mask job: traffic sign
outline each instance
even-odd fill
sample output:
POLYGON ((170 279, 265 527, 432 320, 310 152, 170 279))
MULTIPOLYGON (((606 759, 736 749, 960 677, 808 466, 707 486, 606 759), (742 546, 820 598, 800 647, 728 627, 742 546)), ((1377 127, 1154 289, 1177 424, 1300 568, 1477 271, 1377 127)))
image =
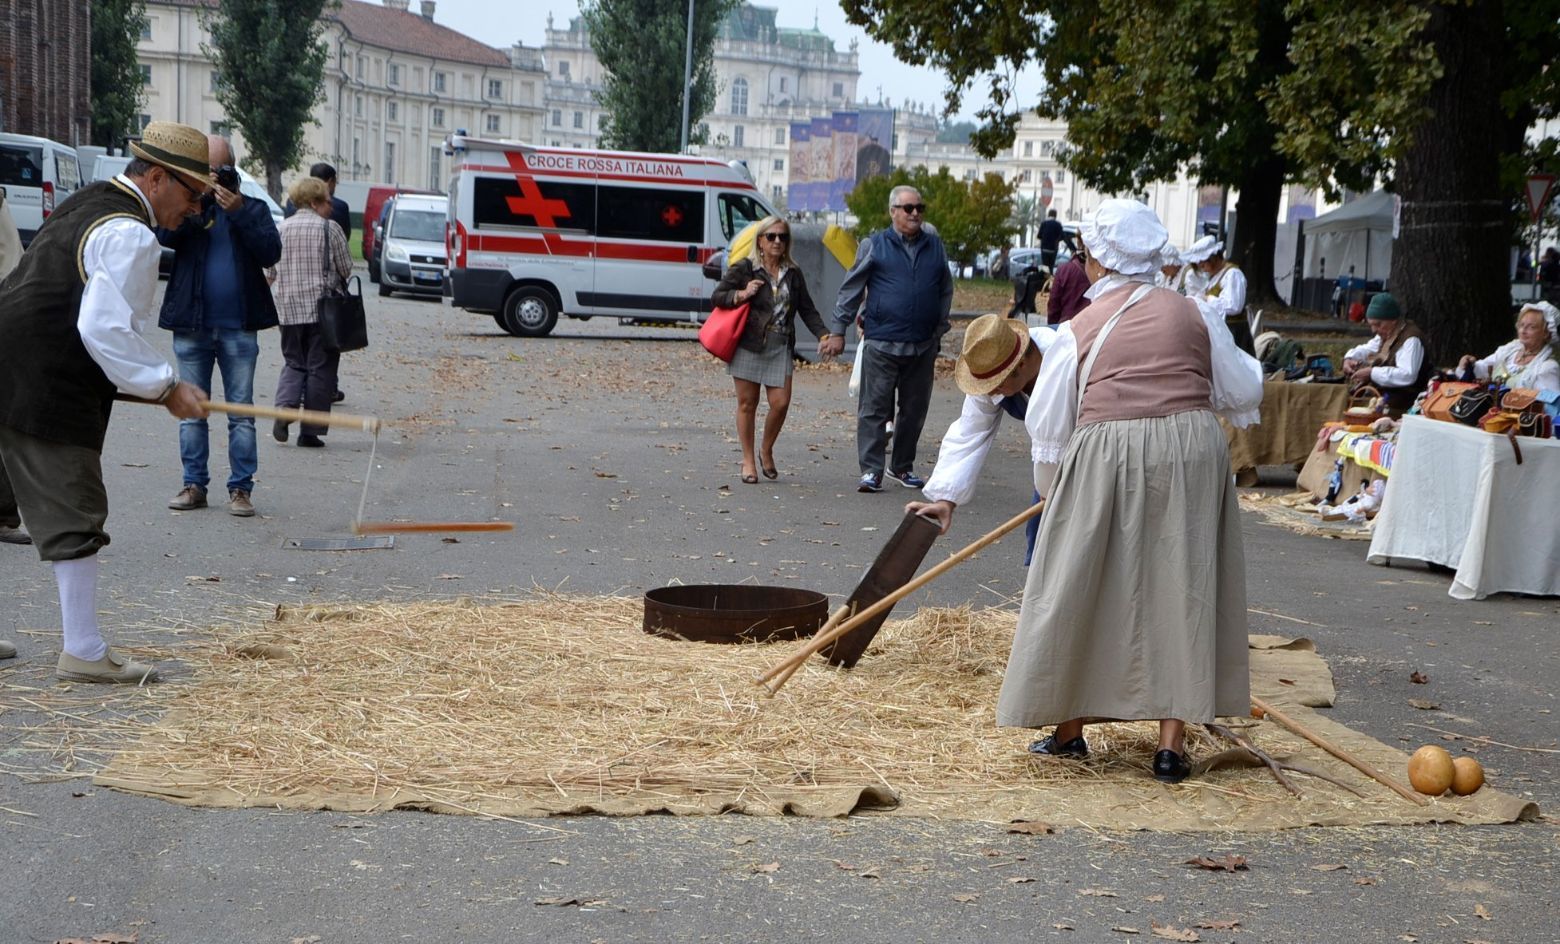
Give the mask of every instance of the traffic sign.
POLYGON ((1040 195, 1040 201, 1043 207, 1049 208, 1052 202, 1054 193, 1054 187, 1052 179, 1048 173, 1042 176, 1040 195))
POLYGON ((1538 223, 1547 204, 1554 184, 1556 180, 1556 175, 1550 174, 1532 174, 1526 180, 1526 195, 1530 210, 1531 222, 1538 223))

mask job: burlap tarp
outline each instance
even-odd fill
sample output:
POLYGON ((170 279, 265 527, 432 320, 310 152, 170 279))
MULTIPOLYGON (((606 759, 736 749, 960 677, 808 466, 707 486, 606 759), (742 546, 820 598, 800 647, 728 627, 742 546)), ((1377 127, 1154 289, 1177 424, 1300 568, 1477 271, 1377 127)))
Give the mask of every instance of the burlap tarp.
MULTIPOLYGON (((1488 787, 1473 796, 1413 805, 1270 721, 1229 719, 1270 754, 1333 775, 1363 795, 1294 773, 1305 797, 1293 798, 1262 769, 1236 761, 1224 742, 1199 741, 1199 775, 1177 787, 1159 784, 1146 775, 1156 736, 1153 724, 1091 726, 1092 757, 1082 763, 1032 758, 1022 750, 1033 733, 994 727, 990 717, 1016 615, 1010 610, 920 611, 913 619, 889 623, 859 667, 847 673, 813 660, 776 699, 765 699, 752 684, 753 673, 778 661, 791 646, 712 646, 647 638, 634 621, 637 600, 593 604, 589 620, 570 615, 579 598, 562 598, 537 605, 376 607, 341 618, 295 615, 228 641, 201 664, 161 720, 96 776, 98 785, 202 807, 369 811, 412 809, 497 816, 787 814, 830 817, 864 813, 1153 830, 1267 830, 1310 825, 1512 822, 1537 816, 1536 806, 1488 787), (537 654, 517 658, 516 640, 537 654), (408 667, 407 652, 424 654, 408 667)), ((1252 691, 1278 704, 1318 734, 1381 769, 1403 775, 1407 755, 1305 708, 1333 703, 1332 676, 1310 640, 1252 636, 1252 691)))
POLYGON ((1221 420, 1229 442, 1232 468, 1239 470, 1264 465, 1292 465, 1304 462, 1314 447, 1317 434, 1323 424, 1341 419, 1348 405, 1348 393, 1344 384, 1289 383, 1290 382, 1265 382, 1260 423, 1240 431, 1221 420))

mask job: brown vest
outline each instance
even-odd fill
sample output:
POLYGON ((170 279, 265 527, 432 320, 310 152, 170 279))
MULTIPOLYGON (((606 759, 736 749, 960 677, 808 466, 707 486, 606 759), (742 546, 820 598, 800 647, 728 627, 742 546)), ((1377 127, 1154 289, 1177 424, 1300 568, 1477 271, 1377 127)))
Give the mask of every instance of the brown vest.
POLYGON ((1412 406, 1419 393, 1425 389, 1435 372, 1434 362, 1427 342, 1417 325, 1411 321, 1405 321, 1401 329, 1394 337, 1391 342, 1369 360, 1369 366, 1397 366, 1396 359, 1405 342, 1411 338, 1419 338, 1423 356, 1418 374, 1408 387, 1379 387, 1390 410, 1400 413, 1412 406))

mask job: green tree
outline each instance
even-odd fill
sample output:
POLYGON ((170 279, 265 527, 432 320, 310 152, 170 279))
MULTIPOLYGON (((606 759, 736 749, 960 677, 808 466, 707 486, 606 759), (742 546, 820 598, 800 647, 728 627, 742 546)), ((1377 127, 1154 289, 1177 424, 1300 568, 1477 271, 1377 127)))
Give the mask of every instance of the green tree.
POLYGON ((144 95, 136 47, 146 22, 145 0, 93 0, 91 7, 91 44, 92 56, 90 90, 92 106, 91 123, 91 142, 106 149, 122 146, 126 137, 138 131, 138 118, 144 95))
POLYGON ((858 221, 853 230, 858 239, 890 226, 889 196, 895 186, 906 185, 914 187, 928 206, 925 219, 935 227, 950 260, 962 266, 972 264, 979 254, 1008 241, 1017 230, 1010 218, 1014 187, 995 172, 973 182, 958 180, 944 167, 933 174, 924 165, 911 169, 897 168, 891 174, 869 178, 859 183, 846 199, 847 207, 858 221))
POLYGON ((1031 241, 1045 217, 1045 210, 1035 195, 1016 194, 1013 200, 1010 221, 1016 232, 1026 243, 1031 241))
MULTIPOLYGON (((675 153, 680 147, 684 70, 690 0, 589 0, 581 5, 581 15, 589 33, 591 44, 606 72, 598 99, 603 111, 601 140, 603 147, 661 153, 675 153)), ((699 120, 713 109, 717 92, 712 49, 721 23, 739 0, 695 0, 693 14, 693 68, 689 107, 690 141, 703 140, 699 120)))
POLYGON ((303 157, 304 130, 323 94, 322 76, 329 49, 320 41, 323 30, 322 13, 337 6, 336 0, 217 0, 214 7, 201 10, 201 23, 211 39, 201 49, 215 64, 217 75, 216 96, 230 123, 241 131, 250 153, 245 163, 262 176, 273 199, 282 200, 281 173, 298 165, 303 157))

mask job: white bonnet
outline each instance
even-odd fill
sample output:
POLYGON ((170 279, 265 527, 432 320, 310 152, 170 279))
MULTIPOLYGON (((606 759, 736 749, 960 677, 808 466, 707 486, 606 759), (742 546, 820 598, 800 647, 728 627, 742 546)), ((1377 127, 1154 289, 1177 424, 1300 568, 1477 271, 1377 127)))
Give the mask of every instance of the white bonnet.
POLYGON ((1194 264, 1204 261, 1223 249, 1223 242, 1212 235, 1206 235, 1194 242, 1188 249, 1181 253, 1182 260, 1187 263, 1194 264))
POLYGON ((1518 314, 1518 319, 1526 310, 1533 310, 1540 313, 1546 325, 1549 335, 1549 344, 1560 345, 1560 309, 1545 301, 1525 303, 1518 314))
POLYGON ((1082 221, 1080 232, 1089 254, 1105 268, 1127 276, 1155 271, 1160 266, 1161 250, 1168 242, 1168 232, 1153 211, 1147 206, 1135 200, 1111 199, 1105 201, 1082 221))
POLYGON ((1184 263, 1179 250, 1173 244, 1167 243, 1161 248, 1161 266, 1182 266, 1184 263))

